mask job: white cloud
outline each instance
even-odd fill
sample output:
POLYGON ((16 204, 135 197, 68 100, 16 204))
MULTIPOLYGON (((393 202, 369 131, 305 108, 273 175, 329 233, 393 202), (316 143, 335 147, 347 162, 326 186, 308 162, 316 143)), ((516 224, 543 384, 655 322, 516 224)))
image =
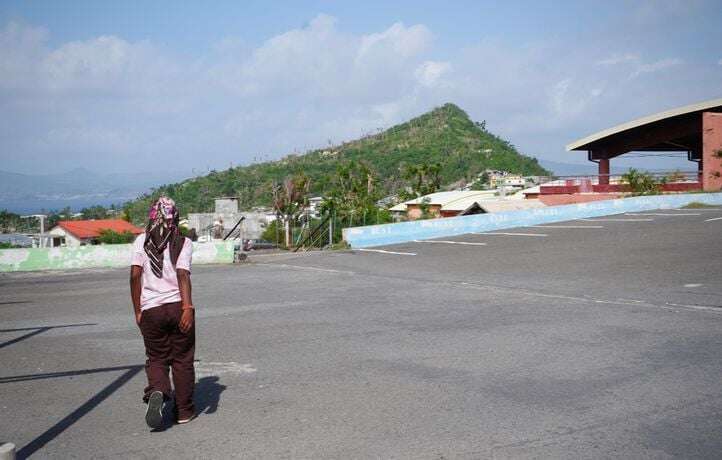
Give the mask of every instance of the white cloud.
POLYGON ((415 56, 424 51, 430 43, 432 39, 432 35, 428 29, 423 25, 416 25, 406 28, 403 23, 398 22, 394 24, 388 29, 380 33, 374 33, 363 36, 361 40, 361 44, 358 51, 358 60, 362 59, 376 50, 390 47, 394 53, 403 58, 415 56))
POLYGON ((451 71, 452 67, 449 62, 433 61, 426 61, 417 67, 414 73, 415 76, 420 85, 427 87, 433 87, 439 84, 440 80, 443 76, 451 71))
POLYGON ((135 169, 150 160, 202 168, 241 164, 256 157, 275 158, 287 153, 350 139, 399 122, 449 101, 458 104, 477 120, 487 119, 489 129, 507 138, 530 154, 557 152, 571 139, 621 121, 722 92, 714 61, 693 74, 695 84, 679 72, 664 72, 683 63, 679 58, 653 60, 641 49, 626 50, 621 43, 613 55, 594 44, 537 43, 521 47, 499 39, 480 39, 476 44, 443 54, 434 48, 434 34, 423 24, 394 23, 383 29, 362 34, 348 32, 339 20, 320 14, 306 25, 253 44, 228 36, 197 57, 178 55, 152 42, 133 42, 117 36, 102 36, 50 46, 47 30, 11 23, 0 30, 0 137, 4 169, 32 170, 43 164, 60 170, 80 166, 114 170, 135 169), (655 85, 642 76, 654 75, 655 85))
POLYGON ((607 58, 596 61, 595 64, 599 66, 618 65, 616 64, 635 62, 639 60, 639 56, 637 54, 629 53, 623 54, 614 54, 607 58))
POLYGON ((635 70, 630 74, 630 78, 635 78, 643 74, 648 73, 653 73, 668 69, 668 68, 680 65, 682 64, 682 60, 677 58, 668 58, 660 60, 647 64, 639 64, 635 70))

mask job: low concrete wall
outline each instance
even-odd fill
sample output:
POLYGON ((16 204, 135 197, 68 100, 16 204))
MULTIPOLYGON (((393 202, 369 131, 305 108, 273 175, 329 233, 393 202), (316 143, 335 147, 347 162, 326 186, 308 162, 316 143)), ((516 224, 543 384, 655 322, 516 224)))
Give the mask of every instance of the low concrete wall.
POLYGON ((348 228, 343 230, 344 239, 354 248, 360 248, 393 244, 417 240, 451 236, 475 232, 484 232, 585 218, 596 217, 631 212, 680 207, 695 202, 718 205, 722 205, 722 193, 699 193, 695 194, 665 195, 637 197, 549 207, 537 209, 484 214, 370 226, 348 228))
MULTIPOLYGON (((105 245, 72 247, 16 249, 0 249, 0 272, 49 270, 129 266, 131 257, 132 244, 119 244, 117 245, 105 245)), ((226 263, 233 263, 233 241, 200 243, 193 243, 193 264, 226 263)))

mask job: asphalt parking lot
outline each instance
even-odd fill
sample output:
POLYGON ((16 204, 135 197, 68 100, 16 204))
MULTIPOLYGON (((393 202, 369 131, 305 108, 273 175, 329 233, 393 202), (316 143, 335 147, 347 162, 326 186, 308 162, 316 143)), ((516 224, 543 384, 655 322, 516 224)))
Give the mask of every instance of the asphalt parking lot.
POLYGON ((368 250, 251 256, 251 263, 229 266, 197 266, 193 270, 194 298, 198 310, 197 381, 198 418, 190 424, 150 433, 143 422, 143 345, 131 316, 126 269, 0 275, 0 363, 0 441, 11 441, 20 448, 20 457, 55 458, 681 458, 719 458, 722 447, 722 298, 722 209, 705 208, 637 213, 402 244, 368 250))

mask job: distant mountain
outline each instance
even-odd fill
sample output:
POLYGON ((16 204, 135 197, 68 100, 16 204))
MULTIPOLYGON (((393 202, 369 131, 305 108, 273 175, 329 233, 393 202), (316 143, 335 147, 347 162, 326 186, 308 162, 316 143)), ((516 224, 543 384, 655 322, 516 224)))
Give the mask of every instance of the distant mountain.
POLYGON ((108 206, 112 204, 118 205, 136 198, 162 183, 172 182, 188 178, 192 174, 179 172, 173 173, 131 173, 99 174, 83 168, 77 168, 67 172, 56 174, 34 175, 0 171, 0 210, 6 209, 16 213, 29 213, 52 210, 59 210, 68 206, 75 211, 85 207, 96 205, 108 206))
POLYGON ((581 164, 567 163, 551 161, 540 159, 539 162, 543 167, 551 171, 558 176, 589 175, 597 174, 598 170, 597 166, 593 163, 581 164))
MULTIPOLYGON (((505 170, 526 175, 545 175, 549 174, 534 158, 520 154, 512 144, 486 130, 484 124, 472 121, 465 112, 454 104, 446 104, 416 118, 378 133, 338 145, 311 151, 302 155, 289 155, 281 160, 233 168, 158 188, 156 195, 163 192, 174 198, 184 212, 195 212, 212 210, 214 198, 220 196, 236 196, 243 207, 271 204, 271 184, 297 172, 302 172, 311 179, 311 194, 323 195, 333 180, 339 164, 350 161, 365 161, 375 173, 377 186, 386 194, 396 193, 405 184, 399 179, 403 164, 440 163, 442 183, 451 186, 470 181, 487 168, 505 170)), ((126 205, 133 220, 142 220, 153 196, 149 194, 126 205)))

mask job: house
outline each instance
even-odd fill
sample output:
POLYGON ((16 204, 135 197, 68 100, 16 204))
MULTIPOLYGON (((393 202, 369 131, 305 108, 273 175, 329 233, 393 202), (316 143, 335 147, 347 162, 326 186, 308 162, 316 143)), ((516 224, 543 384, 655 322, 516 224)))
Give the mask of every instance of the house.
POLYGON ((458 215, 471 214, 477 213, 478 210, 474 203, 494 196, 495 191, 490 190, 488 191, 450 191, 433 193, 428 195, 404 202, 390 208, 390 210, 396 217, 400 217, 404 215, 410 220, 414 220, 422 217, 425 208, 429 216, 436 217, 449 217, 458 215))
POLYGON ((223 197, 215 199, 215 211, 208 213, 189 213, 187 227, 195 229, 200 241, 210 241, 214 239, 221 239, 233 232, 232 238, 251 239, 259 239, 266 227, 276 217, 264 209, 255 209, 251 211, 239 212, 238 199, 234 197, 223 197), (238 224, 242 217, 243 221, 238 224))
POLYGON ((63 246, 74 247, 91 244, 98 244, 98 239, 102 230, 111 230, 120 233, 127 231, 135 235, 141 234, 144 230, 133 225, 126 221, 118 219, 103 219, 99 220, 91 220, 59 221, 57 226, 52 229, 48 233, 50 240, 49 242, 51 247, 63 246))
POLYGON ((495 196, 495 191, 451 191, 434 193, 402 203, 389 209, 398 218, 405 216, 411 221, 422 217, 425 207, 427 214, 431 217, 452 217, 456 216, 519 210, 540 208, 545 206, 541 201, 532 199, 527 199, 521 194, 504 197, 495 196))

